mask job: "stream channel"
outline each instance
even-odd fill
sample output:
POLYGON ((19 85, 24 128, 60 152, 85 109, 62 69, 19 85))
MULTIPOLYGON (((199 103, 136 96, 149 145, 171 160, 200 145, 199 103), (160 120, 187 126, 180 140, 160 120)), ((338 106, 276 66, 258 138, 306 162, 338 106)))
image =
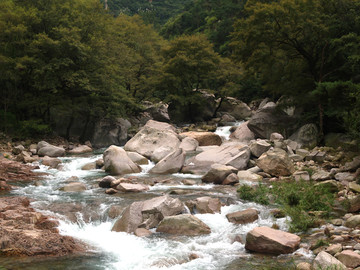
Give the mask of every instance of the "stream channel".
MULTIPOLYGON (((211 185, 202 183, 200 175, 176 174, 161 176, 147 173, 155 164, 143 165, 141 173, 128 175, 142 180, 146 183, 157 182, 149 191, 142 193, 120 193, 113 195, 106 195, 104 189, 98 187, 98 181, 107 174, 102 170, 81 170, 81 167, 102 157, 102 151, 95 152, 84 156, 69 156, 61 158, 64 166, 61 170, 51 169, 42 165, 37 171, 49 173, 40 182, 24 185, 13 191, 13 195, 26 196, 34 200, 32 207, 48 215, 57 217, 60 221, 59 229, 61 234, 72 236, 81 240, 89 246, 87 254, 53 258, 0 258, 0 265, 8 269, 86 269, 90 270, 105 269, 143 270, 148 269, 189 269, 193 270, 228 269, 292 269, 294 255, 269 256, 252 254, 246 251, 243 244, 234 240, 238 235, 244 240, 247 232, 258 226, 271 226, 275 223, 283 230, 287 230, 286 218, 274 220, 269 212, 270 208, 253 203, 240 201, 236 193, 236 187, 211 185), (115 205, 121 210, 135 201, 145 200, 166 194, 184 201, 204 196, 218 197, 225 204, 219 214, 195 214, 211 228, 211 234, 207 235, 191 237, 179 236, 171 236, 154 232, 150 237, 141 238, 134 235, 120 232, 111 232, 112 227, 116 220, 109 217, 109 208, 115 205), (229 223, 226 218, 227 213, 253 208, 260 210, 259 219, 252 223, 244 225, 229 223), (83 192, 64 192, 59 190, 71 176, 77 176, 81 182, 85 183, 88 189, 83 192), (185 178, 195 181, 194 185, 183 185, 185 178), (189 260, 189 254, 195 254, 199 257, 193 260, 189 260)), ((227 140, 230 133, 230 127, 221 127, 215 132, 227 140)), ((300 249, 296 252, 302 258, 313 256, 300 249)))

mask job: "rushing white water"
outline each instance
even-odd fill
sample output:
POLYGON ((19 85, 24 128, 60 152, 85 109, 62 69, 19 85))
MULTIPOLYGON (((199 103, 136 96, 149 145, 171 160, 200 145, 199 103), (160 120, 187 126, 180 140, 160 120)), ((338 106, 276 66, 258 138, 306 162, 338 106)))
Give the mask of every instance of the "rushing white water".
MULTIPOLYGON (((201 184, 201 181, 195 181, 202 176, 197 176, 185 174, 176 174, 165 176, 174 180, 174 184, 167 185, 159 183, 151 187, 148 192, 135 195, 128 195, 110 196, 105 194, 103 189, 99 188, 97 180, 106 174, 101 170, 93 170, 87 171, 81 170, 82 166, 91 162, 95 162, 101 155, 90 157, 72 157, 62 158, 64 165, 61 170, 52 169, 41 165, 38 171, 48 173, 40 186, 30 185, 17 189, 15 193, 28 196, 35 199, 32 205, 47 214, 59 216, 60 220, 59 231, 64 235, 68 235, 80 239, 89 244, 93 252, 106 256, 106 259, 99 269, 130 270, 137 269, 161 269, 182 270, 225 269, 233 261, 242 257, 246 258, 252 256, 245 251, 244 245, 234 239, 239 236, 244 239, 247 232, 258 226, 271 226, 275 223, 283 230, 287 229, 286 219, 280 219, 274 220, 269 214, 269 208, 252 203, 246 203, 238 202, 232 205, 222 207, 220 214, 197 214, 196 216, 211 228, 211 234, 207 235, 191 237, 179 236, 168 236, 158 233, 154 229, 152 236, 144 238, 134 236, 136 235, 119 232, 112 232, 111 229, 115 221, 107 218, 107 211, 112 206, 121 203, 124 207, 133 201, 147 198, 143 196, 158 196, 158 192, 165 193, 174 189, 197 190, 204 194, 213 190, 215 186, 211 184, 201 184), (255 208, 260 212, 258 221, 244 225, 239 225, 228 222, 226 214, 237 211, 244 210, 250 208, 255 208), (54 205, 63 203, 81 205, 82 212, 76 213, 76 221, 68 219, 66 213, 56 211, 52 212, 54 205), (77 176, 79 181, 85 183, 89 190, 82 192, 64 192, 59 189, 67 183, 68 177, 77 176), (100 218, 85 219, 84 215, 88 213, 92 203, 100 218), (182 185, 180 179, 193 179, 197 185, 182 185), (189 259, 190 254, 194 254, 199 257, 193 261, 189 259)), ((147 172, 154 166, 154 162, 147 165, 143 165, 141 173, 132 175, 140 178, 154 177, 147 172)), ((224 196, 224 194, 213 192, 212 194, 224 196)))
POLYGON ((222 126, 217 127, 216 131, 214 133, 218 135, 226 141, 230 139, 230 135, 231 133, 230 131, 233 126, 238 126, 242 123, 243 123, 243 121, 241 122, 237 122, 233 124, 235 125, 231 126, 222 126))

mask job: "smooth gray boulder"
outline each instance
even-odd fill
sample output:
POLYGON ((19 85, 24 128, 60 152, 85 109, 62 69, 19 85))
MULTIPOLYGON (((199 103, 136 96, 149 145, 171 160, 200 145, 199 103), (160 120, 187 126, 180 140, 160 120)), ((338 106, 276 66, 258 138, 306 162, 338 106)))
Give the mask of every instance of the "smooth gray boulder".
POLYGON ((147 158, 135 152, 127 152, 128 157, 135 163, 139 165, 147 165, 149 162, 147 158))
POLYGON ((127 155, 124 149, 121 148, 113 145, 106 149, 103 155, 105 171, 111 174, 112 175, 120 175, 124 174, 137 173, 141 172, 141 168, 130 159, 127 155))
POLYGON ((132 124, 126 119, 120 118, 116 119, 102 119, 96 122, 93 133, 91 141, 92 145, 98 148, 107 147, 111 145, 123 145, 127 141, 128 137, 128 131, 132 124))
POLYGON ((179 148, 180 141, 172 126, 166 123, 163 123, 150 120, 136 135, 125 144, 124 149, 128 151, 136 152, 152 160, 153 160, 154 156, 154 151, 162 147, 169 149, 163 154, 165 156, 170 153, 179 148))
POLYGON ((179 172, 184 164, 186 155, 183 149, 179 148, 168 155, 161 160, 149 171, 150 173, 159 174, 170 174, 179 172))
POLYGON ((185 137, 181 142, 179 148, 183 149, 186 152, 191 152, 196 150, 199 145, 199 142, 195 139, 191 137, 185 137))
POLYGON ((223 113, 227 113, 232 116, 238 120, 243 120, 247 118, 252 116, 252 112, 249 106, 245 103, 235 98, 231 97, 227 97, 223 99, 218 111, 223 113))
POLYGON ((65 155, 65 149, 61 148, 63 147, 58 147, 50 144, 44 141, 40 141, 37 146, 37 154, 40 156, 56 157, 60 157, 65 155))

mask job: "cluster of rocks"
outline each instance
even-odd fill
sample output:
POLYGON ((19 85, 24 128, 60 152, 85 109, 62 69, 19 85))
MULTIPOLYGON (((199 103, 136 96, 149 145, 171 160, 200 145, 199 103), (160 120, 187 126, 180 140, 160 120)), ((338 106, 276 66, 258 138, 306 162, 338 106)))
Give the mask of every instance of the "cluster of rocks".
POLYGON ((2 197, 0 200, 0 251, 2 255, 19 256, 23 255, 30 256, 44 255, 53 256, 62 256, 84 251, 84 246, 70 237, 60 235, 57 228, 58 222, 39 213, 29 206, 30 202, 26 197, 2 197))

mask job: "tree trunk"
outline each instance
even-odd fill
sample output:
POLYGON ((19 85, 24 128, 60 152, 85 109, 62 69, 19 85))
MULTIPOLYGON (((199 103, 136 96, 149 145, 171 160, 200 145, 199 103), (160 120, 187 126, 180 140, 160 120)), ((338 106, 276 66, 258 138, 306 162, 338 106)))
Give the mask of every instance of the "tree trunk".
POLYGON ((318 104, 319 116, 319 141, 321 142, 323 140, 324 136, 323 124, 324 120, 324 111, 323 107, 321 103, 318 104))
POLYGON ((74 120, 74 112, 72 111, 69 123, 68 124, 66 131, 66 138, 69 142, 70 136, 70 130, 73 124, 74 120))
POLYGON ((108 0, 103 1, 105 2, 105 10, 108 10, 108 0))

